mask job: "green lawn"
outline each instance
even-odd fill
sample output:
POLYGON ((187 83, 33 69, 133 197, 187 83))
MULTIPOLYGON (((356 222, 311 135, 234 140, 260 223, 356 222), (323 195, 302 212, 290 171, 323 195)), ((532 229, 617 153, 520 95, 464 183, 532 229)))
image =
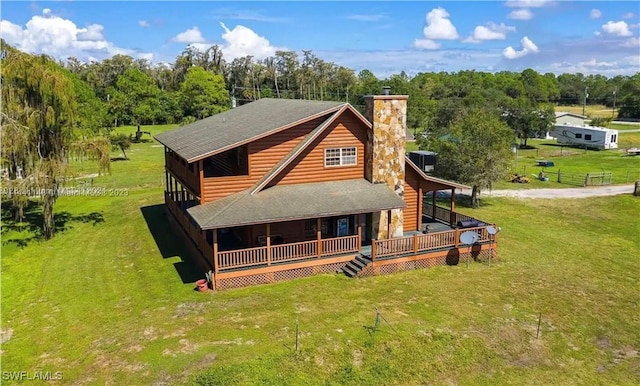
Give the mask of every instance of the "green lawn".
POLYGON ((611 123, 607 125, 608 128, 615 129, 621 131, 632 130, 636 130, 640 129, 640 123, 631 125, 629 124, 621 124, 611 123))
MULTIPOLYGON (((3 215, 2 246, 2 360, 2 371, 62 371, 65 384, 242 384, 403 385, 436 384, 484 385, 507 384, 584 384, 619 385, 640 383, 639 259, 635 258, 640 247, 638 217, 640 202, 636 197, 624 196, 578 200, 515 200, 495 197, 483 200, 481 209, 459 208, 462 212, 500 224, 498 258, 491 267, 480 263, 407 272, 373 278, 349 279, 340 275, 325 275, 263 286, 206 294, 195 292, 193 282, 204 275, 192 269, 181 245, 171 236, 162 207, 162 148, 153 143, 134 144, 128 161, 113 162, 111 176, 100 177, 93 182, 128 190, 127 196, 60 198, 56 206, 59 234, 47 243, 33 238, 26 223, 22 232, 3 215), (363 326, 374 326, 376 307, 385 318, 371 336, 363 326), (295 351, 296 321, 299 325, 299 349, 295 351), (542 314, 540 336, 536 338, 538 315, 542 314)), ((27 217, 35 221, 38 208, 32 208, 27 217)))
MULTIPOLYGON (((626 156, 625 149, 632 147, 640 147, 640 132, 619 132, 619 149, 613 150, 588 150, 557 145, 554 139, 548 140, 532 139, 528 140, 528 144, 533 149, 519 149, 517 156, 517 169, 518 173, 528 176, 532 182, 525 184, 517 184, 506 181, 500 181, 494 184, 494 189, 523 189, 546 188, 567 188, 576 186, 563 183, 557 183, 557 172, 579 176, 583 179, 586 173, 596 173, 604 171, 613 173, 613 182, 617 184, 632 183, 636 180, 640 180, 640 156, 626 156), (544 168, 551 181, 545 182, 540 181, 535 178, 542 169, 537 164, 536 160, 549 160, 554 162, 554 167, 544 168)), ((418 150, 417 144, 409 142, 407 146, 407 151, 418 150)), ((516 159, 514 154, 512 165, 514 171, 516 168, 516 159)))

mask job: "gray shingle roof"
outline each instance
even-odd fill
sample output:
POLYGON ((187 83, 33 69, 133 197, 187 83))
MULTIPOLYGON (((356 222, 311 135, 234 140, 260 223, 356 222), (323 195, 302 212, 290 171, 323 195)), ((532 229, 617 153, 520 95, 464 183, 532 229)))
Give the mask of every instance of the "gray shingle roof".
POLYGON ((361 213, 406 207, 404 201, 384 184, 373 184, 363 179, 275 186, 251 195, 249 189, 213 202, 208 203, 190 208, 188 212, 202 229, 211 229, 252 224, 361 213))
POLYGON ((283 128, 334 112, 344 105, 344 102, 280 99, 264 98, 224 112, 155 136, 155 139, 175 152, 187 161, 192 162, 245 143, 257 138, 271 134, 283 128))

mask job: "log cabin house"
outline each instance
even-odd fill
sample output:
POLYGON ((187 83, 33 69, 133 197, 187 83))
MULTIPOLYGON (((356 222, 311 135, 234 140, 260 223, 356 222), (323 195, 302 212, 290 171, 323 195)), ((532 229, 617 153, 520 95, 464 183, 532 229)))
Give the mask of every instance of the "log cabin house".
POLYGON ((366 111, 364 116, 348 103, 264 98, 155 136, 164 147, 166 175, 165 199, 169 220, 195 255, 201 257, 201 267, 210 272, 214 290, 272 282, 316 274, 342 271, 349 276, 366 276, 457 262, 461 256, 494 253, 497 241, 487 231, 488 224, 455 212, 455 191, 467 186, 429 176, 405 155, 407 95, 390 95, 387 88, 384 94, 366 97, 366 111), (461 245, 459 238, 462 231, 476 231, 480 238, 473 246, 461 245), (448 208, 436 204, 436 194, 440 191, 451 192, 448 208))

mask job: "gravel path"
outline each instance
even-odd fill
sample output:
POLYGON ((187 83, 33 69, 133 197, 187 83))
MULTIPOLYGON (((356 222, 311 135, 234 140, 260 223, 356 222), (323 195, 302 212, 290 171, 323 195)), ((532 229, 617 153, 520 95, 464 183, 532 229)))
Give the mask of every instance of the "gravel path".
MULTIPOLYGON (((634 184, 629 184, 625 185, 617 185, 577 188, 547 189, 531 189, 509 190, 497 190, 481 192, 480 196, 506 197, 527 198, 583 198, 601 196, 608 196, 624 194, 632 194, 634 190, 634 184)), ((471 190, 462 190, 460 193, 467 195, 471 195, 471 190)))

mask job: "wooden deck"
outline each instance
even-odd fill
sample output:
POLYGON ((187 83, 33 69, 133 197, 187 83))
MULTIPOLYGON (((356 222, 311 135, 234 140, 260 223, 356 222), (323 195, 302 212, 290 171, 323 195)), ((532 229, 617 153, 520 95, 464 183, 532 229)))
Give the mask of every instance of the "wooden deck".
POLYGON ((400 237, 388 239, 372 240, 370 245, 362 246, 361 235, 357 235, 249 248, 220 251, 208 244, 196 226, 181 215, 181 210, 172 200, 167 200, 167 208, 177 221, 183 231, 193 242, 214 273, 214 285, 218 289, 246 286, 308 276, 316 273, 341 271, 348 262, 359 256, 370 260, 370 266, 362 270, 362 275, 384 273, 398 271, 398 267, 391 269, 391 265, 425 267, 441 264, 453 254, 458 258, 462 255, 470 253, 471 246, 460 244, 460 234, 467 231, 477 232, 479 236, 478 242, 473 246, 476 251, 493 253, 496 247, 495 236, 490 235, 487 231, 488 224, 468 216, 440 207, 424 206, 423 212, 431 224, 430 228, 438 231, 416 232, 400 237), (461 227, 457 225, 462 222, 478 223, 478 226, 461 227))

